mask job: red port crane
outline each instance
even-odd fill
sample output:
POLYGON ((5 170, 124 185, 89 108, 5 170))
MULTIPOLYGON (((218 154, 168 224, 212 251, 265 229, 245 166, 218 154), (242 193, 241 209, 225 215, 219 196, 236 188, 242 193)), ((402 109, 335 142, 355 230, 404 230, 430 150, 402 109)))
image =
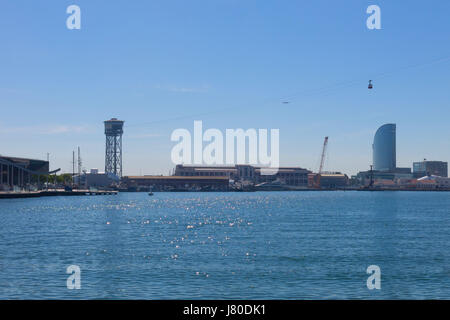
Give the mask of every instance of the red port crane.
POLYGON ((318 174, 319 173, 320 175, 323 171, 325 158, 326 154, 326 151, 328 143, 328 137, 329 136, 325 137, 323 147, 321 158, 319 170, 318 174))
POLYGON ((327 147, 328 143, 328 135, 324 140, 322 152, 321 157, 320 164, 318 172, 315 176, 314 180, 314 187, 318 189, 322 188, 321 187, 320 185, 321 175, 323 173, 324 165, 326 154, 327 147))

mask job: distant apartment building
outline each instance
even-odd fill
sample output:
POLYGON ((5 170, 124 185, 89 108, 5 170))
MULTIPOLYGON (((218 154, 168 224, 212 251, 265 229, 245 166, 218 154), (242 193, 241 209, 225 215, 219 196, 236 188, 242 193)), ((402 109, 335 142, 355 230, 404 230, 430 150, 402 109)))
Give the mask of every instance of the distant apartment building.
POLYGON ((267 175, 261 174, 264 168, 247 165, 223 166, 193 166, 177 165, 175 169, 174 175, 184 177, 189 176, 226 177, 230 179, 230 180, 246 182, 257 184, 268 182, 278 181, 284 184, 294 186, 308 186, 308 174, 312 172, 308 170, 300 167, 280 167, 275 175, 267 175))
POLYGON ((423 160, 425 161, 418 162, 414 162, 413 165, 413 173, 414 177, 418 178, 426 176, 431 176, 448 177, 448 164, 447 162, 439 161, 431 161, 423 160))

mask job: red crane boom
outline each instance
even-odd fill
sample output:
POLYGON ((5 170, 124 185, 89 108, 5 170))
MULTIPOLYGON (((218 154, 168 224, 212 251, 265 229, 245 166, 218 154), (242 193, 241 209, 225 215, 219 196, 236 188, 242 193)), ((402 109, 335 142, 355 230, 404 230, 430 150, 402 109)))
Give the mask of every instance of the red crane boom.
POLYGON ((324 141, 322 153, 321 158, 319 170, 318 174, 319 173, 320 175, 323 171, 325 158, 327 146, 328 144, 328 136, 326 136, 324 141))

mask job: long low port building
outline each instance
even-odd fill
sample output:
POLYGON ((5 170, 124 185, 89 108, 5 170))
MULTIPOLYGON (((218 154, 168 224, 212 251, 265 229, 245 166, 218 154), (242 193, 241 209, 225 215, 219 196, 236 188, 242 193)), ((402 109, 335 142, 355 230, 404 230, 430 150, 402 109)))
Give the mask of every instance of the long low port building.
POLYGON ((175 175, 184 177, 193 176, 209 177, 226 176, 231 180, 245 182, 250 182, 256 184, 268 182, 280 181, 284 184, 292 186, 298 186, 307 187, 308 183, 308 175, 312 171, 299 167, 280 167, 271 175, 263 174, 262 169, 270 169, 249 165, 221 166, 205 166, 177 165, 175 169, 175 175))
POLYGON ((153 190, 154 191, 227 191, 229 188, 229 177, 223 176, 145 176, 126 176, 122 178, 122 182, 129 191, 153 190))

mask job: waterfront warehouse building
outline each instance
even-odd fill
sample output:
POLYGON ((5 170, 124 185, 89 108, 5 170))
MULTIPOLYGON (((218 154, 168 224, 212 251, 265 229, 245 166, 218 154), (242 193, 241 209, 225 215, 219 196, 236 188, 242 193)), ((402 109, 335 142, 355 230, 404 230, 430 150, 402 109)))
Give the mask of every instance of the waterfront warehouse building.
POLYGON ((262 168, 254 168, 254 183, 262 183, 266 182, 279 181, 283 184, 290 186, 307 187, 308 183, 308 175, 312 171, 299 167, 280 167, 275 175, 264 175, 260 172, 262 172, 262 168))
POLYGON ((395 171, 396 167, 396 124, 385 124, 378 129, 375 135, 373 143, 373 169, 377 171, 387 171, 391 172, 395 171))
POLYGON ((423 160, 425 161, 418 162, 414 162, 413 165, 413 171, 414 177, 419 178, 427 176, 449 177, 448 176, 448 164, 447 162, 439 161, 431 161, 423 160))
POLYGON ((177 165, 175 169, 175 176, 192 176, 219 177, 217 176, 227 177, 229 180, 245 182, 257 184, 276 181, 280 181, 282 184, 294 186, 302 186, 306 187, 308 183, 308 175, 312 171, 299 167, 280 167, 276 173, 272 175, 263 175, 263 168, 250 165, 220 166, 195 166, 177 165))
POLYGON ((0 156, 0 190, 7 191, 17 188, 25 188, 37 183, 37 180, 40 175, 49 175, 49 162, 41 160, 13 157, 0 156))
POLYGON ((239 175, 238 170, 235 166, 213 166, 209 167, 201 166, 181 165, 177 165, 175 169, 174 175, 183 177, 204 176, 208 176, 212 177, 216 176, 221 177, 226 177, 231 180, 237 179, 238 175, 239 175))
POLYGON ((347 175, 342 173, 336 172, 338 173, 322 173, 320 174, 316 173, 312 173, 308 174, 308 187, 312 188, 325 189, 333 189, 346 188, 349 184, 349 179, 347 175))
POLYGON ((421 178, 417 179, 417 183, 416 187, 422 190, 424 186, 431 186, 432 189, 445 190, 450 190, 450 178, 446 177, 431 175, 432 176, 425 176, 421 178))
POLYGON ((412 173, 410 168, 397 168, 392 171, 361 171, 357 175, 353 177, 358 185, 368 186, 372 178, 374 182, 379 181, 394 181, 400 179, 412 179, 413 177, 412 173))
POLYGON ((79 187, 92 188, 108 188, 116 186, 120 184, 120 179, 116 174, 110 173, 99 172, 98 169, 91 169, 90 172, 81 174, 74 177, 74 181, 79 187))

